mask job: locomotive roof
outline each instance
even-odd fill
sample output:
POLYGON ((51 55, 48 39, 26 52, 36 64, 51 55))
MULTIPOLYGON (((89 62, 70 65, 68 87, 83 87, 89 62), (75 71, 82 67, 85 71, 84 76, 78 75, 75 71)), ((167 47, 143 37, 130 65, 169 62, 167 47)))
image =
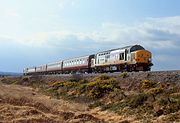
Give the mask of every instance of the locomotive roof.
POLYGON ((98 52, 97 54, 106 52, 110 52, 116 50, 128 49, 133 47, 135 46, 139 46, 143 47, 140 45, 128 45, 130 46, 120 47, 122 48, 117 48, 109 50, 98 52))

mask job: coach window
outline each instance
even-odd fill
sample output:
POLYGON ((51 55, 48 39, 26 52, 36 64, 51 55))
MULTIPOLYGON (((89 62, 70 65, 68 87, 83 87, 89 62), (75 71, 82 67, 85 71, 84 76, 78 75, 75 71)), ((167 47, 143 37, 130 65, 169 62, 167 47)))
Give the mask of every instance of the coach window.
POLYGON ((78 62, 76 59, 76 64, 77 66, 78 62))
POLYGON ((77 60, 77 64, 79 64, 79 60, 77 60))
POLYGON ((62 65, 59 63, 58 62, 57 67, 60 67, 62 65))

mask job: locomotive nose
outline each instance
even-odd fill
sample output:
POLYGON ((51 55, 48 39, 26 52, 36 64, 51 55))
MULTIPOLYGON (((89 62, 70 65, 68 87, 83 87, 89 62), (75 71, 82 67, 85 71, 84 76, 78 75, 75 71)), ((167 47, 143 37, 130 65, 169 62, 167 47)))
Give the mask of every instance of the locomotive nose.
POLYGON ((150 63, 151 61, 151 57, 152 57, 150 52, 146 50, 138 50, 140 51, 136 51, 135 59, 137 63, 150 63))

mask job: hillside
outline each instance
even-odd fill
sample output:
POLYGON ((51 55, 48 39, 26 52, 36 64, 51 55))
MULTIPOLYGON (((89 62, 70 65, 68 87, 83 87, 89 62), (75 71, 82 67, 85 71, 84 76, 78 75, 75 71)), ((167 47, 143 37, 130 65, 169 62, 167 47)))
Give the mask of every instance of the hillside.
POLYGON ((22 122, 26 121, 33 122, 66 122, 70 123, 89 122, 87 123, 95 122, 103 123, 106 122, 115 123, 144 122, 180 122, 180 71, 164 71, 160 72, 150 72, 128 73, 95 74, 87 75, 67 75, 45 76, 36 76, 14 77, 5 77, 0 79, 1 82, 0 87, 0 116, 1 122, 5 122, 9 121, 14 122, 22 122))

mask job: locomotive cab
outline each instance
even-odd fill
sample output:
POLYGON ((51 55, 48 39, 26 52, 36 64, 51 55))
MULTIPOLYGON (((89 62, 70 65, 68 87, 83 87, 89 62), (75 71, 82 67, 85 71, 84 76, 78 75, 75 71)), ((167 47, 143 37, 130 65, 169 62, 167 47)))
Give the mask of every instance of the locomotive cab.
POLYGON ((131 63, 136 65, 133 67, 138 71, 150 71, 151 66, 153 65, 151 59, 152 59, 152 55, 151 52, 150 52, 146 50, 141 46, 140 45, 136 45, 130 48, 131 56, 131 63))

